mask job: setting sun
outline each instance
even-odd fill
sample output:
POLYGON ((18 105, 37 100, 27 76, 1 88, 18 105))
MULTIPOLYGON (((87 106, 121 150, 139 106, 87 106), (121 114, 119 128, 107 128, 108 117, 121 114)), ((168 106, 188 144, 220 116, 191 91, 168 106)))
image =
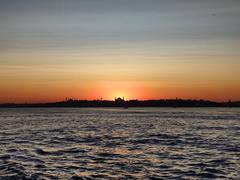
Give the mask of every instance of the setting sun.
POLYGON ((102 82, 104 83, 99 83, 97 86, 96 93, 94 93, 94 97, 97 99, 101 98, 104 99, 109 100, 113 100, 118 97, 123 98, 126 100, 133 99, 144 99, 144 91, 142 87, 140 86, 135 82, 102 82))
POLYGON ((121 92, 120 92, 113 93, 113 96, 111 96, 115 98, 113 99, 120 98, 121 98, 125 100, 129 99, 129 95, 128 97, 127 93, 121 92))

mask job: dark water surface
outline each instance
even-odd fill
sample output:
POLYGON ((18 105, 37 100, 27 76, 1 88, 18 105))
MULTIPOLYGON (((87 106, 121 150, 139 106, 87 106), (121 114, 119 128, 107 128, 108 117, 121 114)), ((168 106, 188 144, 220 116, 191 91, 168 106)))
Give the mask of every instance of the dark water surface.
POLYGON ((0 109, 0 179, 124 179, 210 179, 214 178, 221 179, 240 179, 240 109, 216 108, 191 108, 187 109, 179 108, 168 108, 116 109, 90 109, 52 108, 30 109, 0 109))

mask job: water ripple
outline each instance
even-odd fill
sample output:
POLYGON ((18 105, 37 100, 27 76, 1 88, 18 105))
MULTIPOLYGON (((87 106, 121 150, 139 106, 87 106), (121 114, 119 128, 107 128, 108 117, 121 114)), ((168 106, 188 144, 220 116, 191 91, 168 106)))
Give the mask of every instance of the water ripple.
POLYGON ((123 110, 123 109, 100 109, 42 108, 38 109, 0 109, 0 179, 116 179, 240 179, 240 130, 240 109, 215 108, 192 108, 187 109, 175 108, 145 108, 123 110))

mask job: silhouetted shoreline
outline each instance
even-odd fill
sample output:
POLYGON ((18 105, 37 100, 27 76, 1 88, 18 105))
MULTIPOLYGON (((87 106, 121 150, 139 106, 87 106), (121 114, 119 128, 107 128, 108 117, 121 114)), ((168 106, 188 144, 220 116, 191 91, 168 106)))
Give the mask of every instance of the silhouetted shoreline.
POLYGON ((0 108, 11 108, 32 107, 80 107, 78 108, 85 107, 120 107, 124 108, 137 107, 240 107, 240 101, 236 101, 232 102, 231 101, 225 102, 216 102, 207 100, 177 99, 171 99, 149 100, 126 100, 119 98, 118 99, 112 100, 79 100, 69 99, 65 101, 58 102, 40 103, 26 103, 18 104, 12 103, 0 104, 0 108))

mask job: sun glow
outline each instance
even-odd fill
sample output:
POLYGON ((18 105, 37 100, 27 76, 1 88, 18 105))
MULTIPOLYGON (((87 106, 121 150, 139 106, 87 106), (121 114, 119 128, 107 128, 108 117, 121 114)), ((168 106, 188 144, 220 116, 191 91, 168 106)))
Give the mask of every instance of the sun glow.
POLYGON ((94 97, 98 99, 100 98, 103 99, 110 100, 114 100, 115 98, 119 98, 119 97, 126 100, 135 99, 142 99, 142 98, 144 94, 142 88, 135 83, 133 82, 109 82, 105 83, 106 82, 98 84, 95 90, 94 97))
POLYGON ((122 91, 115 91, 117 92, 113 92, 111 96, 112 96, 112 99, 121 98, 125 100, 129 99, 129 97, 127 93, 122 91))

